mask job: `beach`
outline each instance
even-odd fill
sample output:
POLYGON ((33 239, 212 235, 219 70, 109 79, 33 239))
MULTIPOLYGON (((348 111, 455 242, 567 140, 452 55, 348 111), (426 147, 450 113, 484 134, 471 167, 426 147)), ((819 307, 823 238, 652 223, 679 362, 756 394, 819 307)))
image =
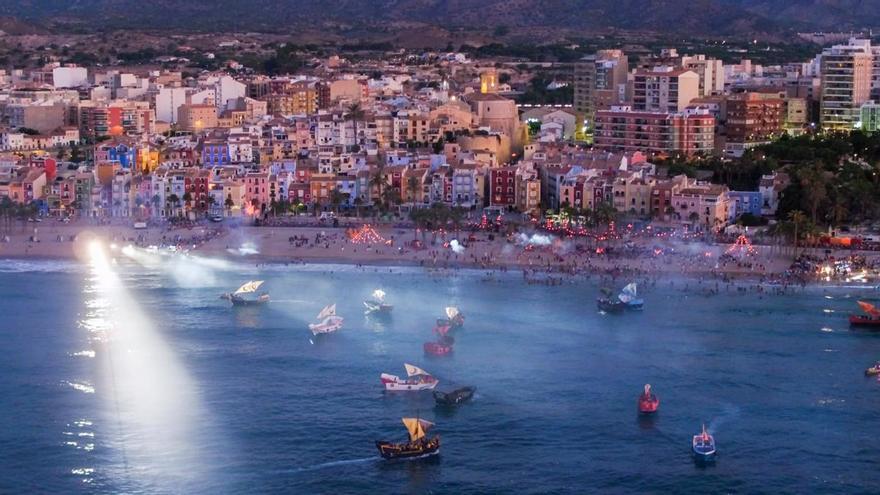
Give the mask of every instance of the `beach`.
MULTIPOLYGON (((588 238, 557 236, 543 232, 505 235, 489 231, 431 233, 390 225, 381 225, 374 228, 356 222, 351 228, 358 234, 354 240, 347 227, 317 226, 232 226, 210 223, 181 227, 155 226, 135 230, 131 222, 102 223, 86 220, 70 223, 47 220, 39 223, 20 223, 9 228, 0 241, 0 258, 15 259, 31 258, 72 259, 83 256, 86 244, 97 238, 113 248, 128 246, 157 250, 173 250, 206 257, 226 259, 248 264, 332 263, 336 264, 417 266, 432 269, 476 268, 491 271, 522 271, 524 277, 532 281, 553 283, 556 277, 583 275, 615 278, 628 277, 650 280, 668 275, 682 275, 700 279, 802 282, 790 272, 793 257, 790 251, 776 246, 754 246, 749 256, 738 256, 728 244, 649 237, 600 243, 588 238)), ((842 258, 854 252, 842 251, 830 254, 842 258)))

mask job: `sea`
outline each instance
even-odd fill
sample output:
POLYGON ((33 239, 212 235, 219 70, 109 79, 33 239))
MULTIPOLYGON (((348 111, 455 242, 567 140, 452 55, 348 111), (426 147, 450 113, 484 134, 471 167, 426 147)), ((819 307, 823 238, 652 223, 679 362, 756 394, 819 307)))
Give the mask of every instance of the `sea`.
POLYGON ((809 287, 784 295, 722 289, 718 295, 706 295, 715 282, 665 278, 642 288, 645 310, 617 315, 597 312, 598 281, 579 279, 552 286, 525 283, 521 273, 491 274, 473 269, 432 274, 418 268, 329 265, 261 265, 186 256, 105 252, 81 261, 0 261, 0 493, 194 494, 241 493, 361 494, 800 493, 880 493, 880 383, 863 372, 880 358, 880 334, 850 330, 846 318, 859 301, 879 294, 870 287, 809 287), (454 409, 436 408, 431 393, 384 393, 379 373, 405 375, 404 362, 419 366, 438 378, 440 391, 468 385, 477 387, 473 400, 454 409), (443 444, 439 456, 411 461, 381 461, 375 440, 405 441, 407 435, 401 417, 419 417, 431 421, 443 444), (466 319, 449 357, 426 357, 422 348, 446 306, 458 306, 466 319), (235 308, 218 296, 249 280, 262 280, 272 299, 266 306, 235 308), (331 302, 346 322, 340 332, 315 339, 306 326, 331 302), (694 463, 690 441, 704 424, 715 437, 719 456, 713 465, 694 463), (389 318, 366 317, 362 301, 380 287, 395 308, 389 318), (648 382, 661 401, 658 413, 649 419, 637 415, 637 397, 648 382))

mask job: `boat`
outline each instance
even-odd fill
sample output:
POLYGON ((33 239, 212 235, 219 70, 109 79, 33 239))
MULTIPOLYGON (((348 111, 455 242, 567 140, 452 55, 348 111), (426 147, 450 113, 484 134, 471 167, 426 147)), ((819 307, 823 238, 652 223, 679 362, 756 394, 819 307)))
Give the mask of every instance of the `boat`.
POLYGON ((880 310, 873 305, 864 301, 858 301, 858 304, 865 314, 861 315, 850 315, 849 320, 850 326, 857 327, 876 327, 880 328, 880 310))
POLYGON ((640 414, 653 414, 658 410, 659 404, 659 398, 651 392, 651 385, 646 383, 643 394, 638 397, 638 409, 640 414))
POLYGON ((393 308, 391 304, 386 303, 385 298, 385 292, 380 289, 375 289, 372 294, 372 299, 365 300, 363 303, 367 309, 366 308, 365 314, 375 314, 373 313, 385 314, 390 313, 393 308))
POLYGON ((341 316, 336 315, 336 303, 323 307, 315 319, 320 320, 316 323, 309 324, 309 328, 313 335, 325 334, 332 333, 338 330, 342 327, 344 320, 341 316))
POLYGON ((865 370, 865 376, 873 376, 880 375, 880 362, 878 362, 865 370))
POLYGON ((450 306, 445 308, 446 321, 449 326, 454 329, 463 326, 464 322, 464 318, 462 314, 458 308, 450 306))
POLYGON ((435 390, 433 393, 434 398, 437 405, 446 406, 452 406, 460 404, 469 400, 472 398, 475 392, 476 388, 471 386, 466 386, 447 393, 435 390))
POLYGON ((434 424, 426 420, 418 418, 401 418, 408 431, 409 439, 406 443, 396 443, 385 441, 376 441, 376 446, 382 458, 387 459, 410 459, 423 457, 433 455, 439 453, 440 447, 440 437, 436 436, 429 438, 426 434, 434 424))
POLYGON ((432 390, 438 385, 439 381, 421 368, 405 363, 404 365, 407 372, 407 379, 402 379, 395 375, 384 373, 380 375, 381 382, 387 391, 413 391, 432 390))
POLYGON ((434 342, 427 342, 423 344, 423 347, 425 354, 437 356, 443 356, 451 354, 453 351, 453 345, 450 343, 444 343, 440 341, 436 341, 434 342))
POLYGON ((598 309, 606 313, 622 313, 626 308, 626 304, 618 299, 611 298, 611 290, 603 287, 600 291, 602 295, 597 300, 597 305, 598 309))
POLYGON ((261 305, 267 303, 269 300, 269 295, 265 293, 259 295, 255 298, 248 297, 248 294, 254 294, 264 282, 262 281, 250 281, 240 286, 235 292, 222 294, 220 298, 229 300, 234 306, 248 306, 261 305))
POLYGON ((626 285, 622 290, 618 296, 618 300, 624 304, 626 309, 635 310, 642 310, 644 305, 643 299, 639 298, 637 294, 637 284, 633 282, 626 285))
POLYGON ((696 460, 704 462, 711 462, 715 460, 716 450, 714 437, 707 432, 705 425, 702 425, 702 434, 695 435, 693 436, 692 445, 693 452, 696 460))

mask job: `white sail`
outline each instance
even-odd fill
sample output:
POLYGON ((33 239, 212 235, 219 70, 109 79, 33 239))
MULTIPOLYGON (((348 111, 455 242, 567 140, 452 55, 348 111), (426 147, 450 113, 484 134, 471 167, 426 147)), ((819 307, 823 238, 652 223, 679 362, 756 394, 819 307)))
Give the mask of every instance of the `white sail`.
POLYGON ((242 294, 255 292, 263 283, 263 281, 249 281, 237 289, 233 294, 242 294))
POLYGON ((372 296, 375 300, 379 302, 383 302, 385 297, 386 293, 380 289, 375 289, 377 290, 373 291, 372 296))
POLYGON ((618 297, 622 302, 627 303, 631 302, 637 298, 637 288, 635 283, 630 283, 624 287, 618 297))
POLYGON ((452 319, 459 315, 460 312, 459 312, 458 308, 454 307, 446 307, 445 310, 446 314, 449 319, 452 319))
POLYGON ((420 368, 410 364, 405 363, 404 365, 407 371, 408 376, 410 377, 419 375, 423 375, 430 376, 427 372, 420 368))
POLYGON ((336 303, 326 306, 321 310, 317 316, 317 319, 320 320, 336 314, 336 303))

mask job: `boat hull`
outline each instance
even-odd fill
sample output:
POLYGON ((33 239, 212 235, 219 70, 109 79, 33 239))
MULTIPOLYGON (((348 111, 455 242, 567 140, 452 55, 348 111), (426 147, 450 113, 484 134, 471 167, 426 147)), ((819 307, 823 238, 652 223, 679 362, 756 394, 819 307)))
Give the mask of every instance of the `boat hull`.
POLYGON ((386 391, 417 391, 432 390, 437 386, 439 382, 431 376, 430 379, 410 380, 403 380, 396 376, 383 373, 380 378, 383 385, 386 391))
POLYGON ((865 316, 855 315, 850 315, 849 320, 850 326, 854 327, 873 328, 880 330, 880 318, 873 318, 865 316))
POLYGON ((269 296, 264 294, 260 296, 256 299, 245 299, 234 295, 229 297, 229 299, 233 306, 256 306, 263 305, 269 302, 269 296))
POLYGON ((692 446, 693 455, 696 461, 705 463, 714 462, 716 456, 716 452, 714 440, 710 436, 710 442, 702 442, 702 435, 695 435, 693 439, 692 446))
POLYGON ((880 375, 880 367, 871 367, 866 369, 865 372, 865 376, 873 376, 880 375))
POLYGON ((659 399, 655 397, 648 398, 640 397, 638 401, 638 410, 640 414, 647 415, 656 413, 659 407, 659 399))
POLYGON ((475 387, 464 387, 448 393, 444 393, 439 391, 434 391, 433 394, 436 404, 442 406, 454 406, 470 400, 473 396, 475 392, 475 387))
POLYGON ((597 305, 598 309, 607 313, 612 313, 616 314, 621 313, 626 309, 626 304, 621 302, 617 302, 602 298, 597 300, 597 305))
POLYGON ((387 314, 392 312, 393 306, 389 304, 375 302, 373 301, 364 301, 364 305, 366 308, 366 314, 387 314))
POLYGON ((391 442, 381 441, 376 441, 376 446, 379 451, 381 457, 388 460, 397 459, 414 459, 438 454, 440 449, 440 437, 437 436, 424 441, 404 443, 400 444, 391 442))

